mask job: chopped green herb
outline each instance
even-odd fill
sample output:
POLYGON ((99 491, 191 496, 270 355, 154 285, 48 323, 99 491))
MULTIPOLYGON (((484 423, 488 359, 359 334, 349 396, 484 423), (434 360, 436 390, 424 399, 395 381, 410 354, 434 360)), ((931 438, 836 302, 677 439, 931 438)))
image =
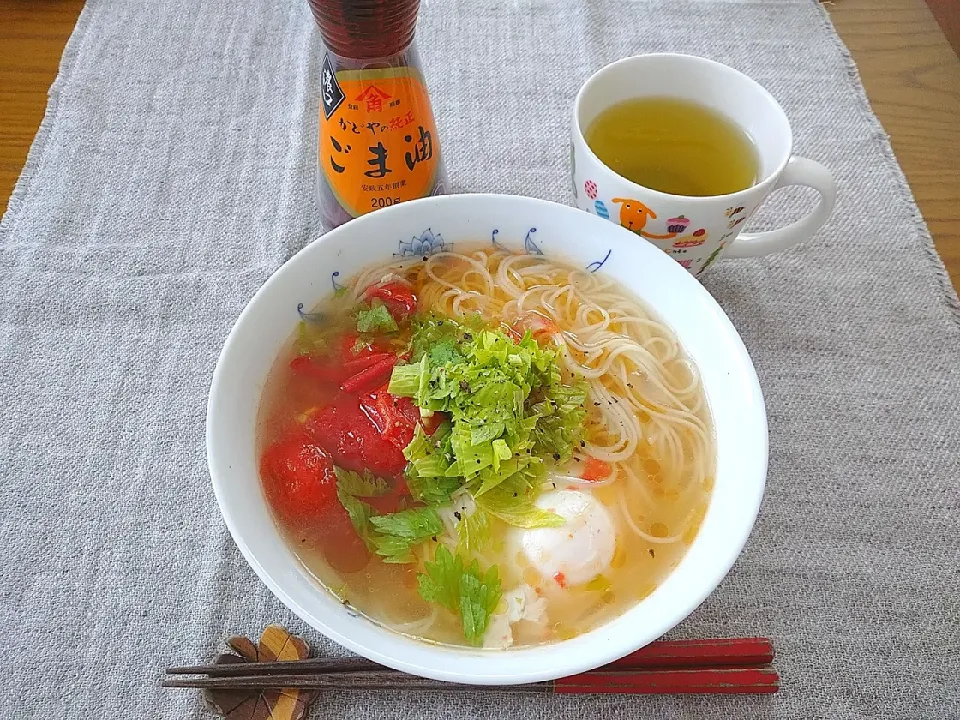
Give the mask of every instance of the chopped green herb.
POLYGON ((443 423, 431 436, 427 436, 420 426, 416 427, 413 439, 404 450, 404 455, 409 462, 406 478, 408 487, 413 498, 432 506, 448 505, 451 495, 461 486, 461 479, 455 475, 448 476, 453 460, 450 445, 450 423, 443 423))
POLYGON ((384 562, 397 563, 414 562, 416 558, 412 551, 415 546, 443 531, 443 523, 433 508, 410 509, 378 516, 373 507, 357 498, 384 495, 388 489, 386 482, 369 474, 362 475, 335 466, 338 481, 337 494, 357 533, 371 551, 381 556, 384 562))
POLYGON ((338 486, 337 495, 339 500, 346 511, 354 528, 359 536, 371 551, 376 550, 370 519, 375 511, 370 505, 345 492, 338 486))
POLYGON ((534 504, 529 492, 521 493, 516 491, 509 487, 500 486, 476 498, 477 507, 510 525, 523 528, 558 527, 566 524, 564 518, 554 513, 543 510, 534 504))
POLYGON ((425 572, 418 576, 419 593, 426 601, 435 603, 460 616, 465 637, 470 644, 477 646, 481 644, 491 616, 495 611, 502 595, 498 569, 493 565, 483 574, 476 559, 466 567, 459 555, 455 556, 442 544, 437 550, 434 561, 425 563, 425 572))
POLYGON ((386 481, 373 475, 368 470, 361 474, 335 466, 334 470, 338 481, 338 489, 354 497, 374 497, 384 495, 389 489, 386 481))
POLYGON ((457 553, 468 558, 479 552, 489 539, 490 530, 488 513, 478 506, 471 515, 459 519, 456 527, 458 536, 457 553))
POLYGON ((425 572, 418 575, 418 586, 420 595, 424 600, 438 604, 450 611, 455 613, 459 612, 459 578, 464 573, 463 563, 459 556, 455 556, 445 547, 441 545, 438 548, 433 561, 424 563, 425 572))
POLYGON ((416 477, 458 477, 478 498, 511 478, 536 487, 543 473, 542 458, 552 456, 563 462, 571 457, 574 444, 580 439, 586 394, 584 386, 563 384, 556 348, 539 346, 528 333, 518 344, 503 332, 465 326, 453 320, 435 320, 416 324, 412 343, 413 363, 395 368, 388 389, 394 395, 411 397, 420 408, 451 413, 449 447, 431 448, 415 437, 405 454, 414 466, 416 477))
POLYGON ((443 524, 434 508, 416 508, 385 515, 371 517, 371 521, 378 531, 384 534, 413 539, 425 539, 443 531, 443 524))
POLYGON ((377 304, 367 309, 362 309, 357 312, 357 330, 362 333, 378 332, 392 332, 398 330, 398 326, 396 322, 389 312, 386 306, 382 304, 377 304))
POLYGON ((484 575, 480 575, 478 564, 475 559, 460 577, 460 612, 465 638, 473 645, 477 646, 481 644, 490 618, 494 613, 502 595, 497 566, 491 566, 484 575))
POLYGON ((384 562, 395 563, 404 563, 416 561, 412 552, 412 548, 444 530, 443 523, 433 508, 417 508, 390 514, 369 517, 369 520, 376 530, 373 539, 377 554, 381 556, 384 562))

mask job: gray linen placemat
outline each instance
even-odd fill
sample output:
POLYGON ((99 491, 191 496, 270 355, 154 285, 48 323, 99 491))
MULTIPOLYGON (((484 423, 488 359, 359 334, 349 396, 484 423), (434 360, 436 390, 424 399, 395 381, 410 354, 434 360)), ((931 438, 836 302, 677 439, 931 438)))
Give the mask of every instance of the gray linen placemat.
MULTIPOLYGON (((220 345, 243 305, 276 267, 320 232, 313 196, 319 45, 305 1, 89 0, 67 49, 50 107, 0 231, 0 623, 0 718, 102 717, 205 718, 197 693, 157 688, 163 666, 209 658, 227 633, 257 634, 268 621, 286 623, 324 652, 343 653, 287 613, 244 564, 219 517, 204 461, 205 396, 220 345)), ((575 90, 592 71, 621 56, 665 49, 700 54, 731 64, 759 80, 781 101, 794 124, 798 151, 832 167, 842 192, 835 216, 815 241, 766 259, 720 263, 704 282, 728 311, 754 357, 769 407, 772 452, 767 494, 755 533, 727 580, 674 636, 770 635, 776 643, 784 690, 776 697, 520 698, 486 695, 329 696, 312 713, 315 718, 616 718, 959 718, 960 336, 957 299, 844 49, 813 0, 554 0, 429 0, 422 10, 418 37, 455 190, 518 193, 570 202, 566 119, 575 90)), ((771 201, 754 226, 767 227, 801 213, 811 198, 784 192, 771 201)))

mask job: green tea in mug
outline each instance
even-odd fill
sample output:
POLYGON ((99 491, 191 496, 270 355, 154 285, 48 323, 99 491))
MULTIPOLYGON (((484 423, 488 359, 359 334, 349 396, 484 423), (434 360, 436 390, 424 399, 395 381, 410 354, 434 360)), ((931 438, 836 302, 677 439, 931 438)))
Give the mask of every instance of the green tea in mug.
POLYGON ((669 97, 644 97, 624 101, 603 110, 586 130, 585 140, 600 160, 619 175, 639 185, 669 194, 687 196, 708 196, 729 194, 751 187, 758 179, 759 164, 757 149, 748 134, 725 115, 696 102, 669 97))

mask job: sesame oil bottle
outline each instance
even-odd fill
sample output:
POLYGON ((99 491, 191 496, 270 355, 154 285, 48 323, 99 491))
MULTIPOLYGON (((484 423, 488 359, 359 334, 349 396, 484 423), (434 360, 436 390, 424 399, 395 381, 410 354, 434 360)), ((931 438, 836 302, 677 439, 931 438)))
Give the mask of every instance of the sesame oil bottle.
POLYGON ((361 215, 408 200, 444 193, 446 181, 433 112, 413 40, 420 0, 308 0, 325 45, 321 71, 318 152, 318 195, 324 225, 331 229, 361 215))

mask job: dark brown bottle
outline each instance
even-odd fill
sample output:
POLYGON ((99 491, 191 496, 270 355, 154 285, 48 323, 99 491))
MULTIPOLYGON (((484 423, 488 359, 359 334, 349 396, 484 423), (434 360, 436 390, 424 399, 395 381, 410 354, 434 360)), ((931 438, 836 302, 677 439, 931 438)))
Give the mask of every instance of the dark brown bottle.
POLYGON ((325 45, 321 74, 318 156, 318 186, 320 206, 324 224, 331 229, 363 214, 408 200, 443 193, 446 182, 434 117, 413 40, 420 0, 309 0, 325 45))

